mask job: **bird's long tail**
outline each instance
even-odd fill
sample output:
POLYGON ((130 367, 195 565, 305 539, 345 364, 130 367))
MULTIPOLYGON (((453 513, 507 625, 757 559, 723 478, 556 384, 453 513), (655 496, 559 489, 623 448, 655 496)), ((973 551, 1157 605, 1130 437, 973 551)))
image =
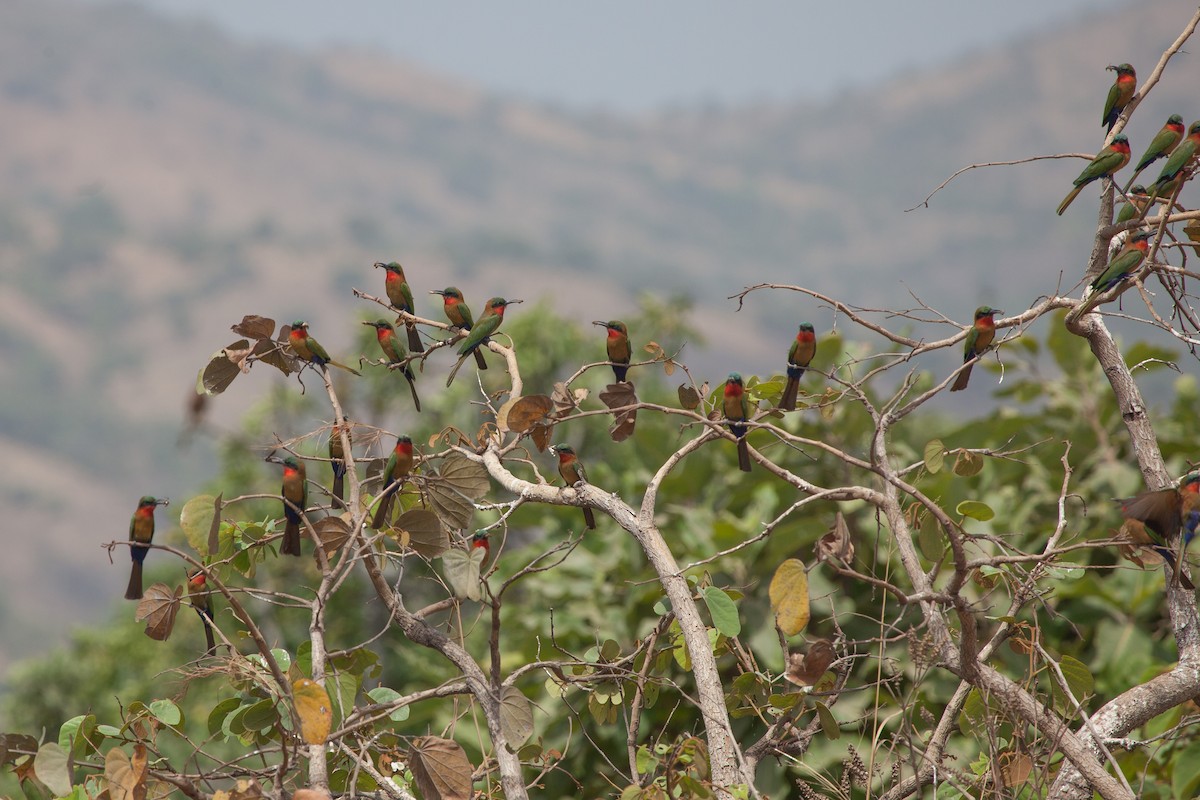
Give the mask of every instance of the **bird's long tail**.
POLYGON ((1061 216, 1064 212, 1079 194, 1087 184, 1085 183, 1074 187, 1071 192, 1067 195, 1057 209, 1057 214, 1061 216))
POLYGON ((205 632, 207 649, 204 655, 209 656, 214 654, 216 650, 215 640, 209 611, 202 607, 197 607, 196 610, 201 619, 205 632))
POLYGON ((592 509, 584 507, 582 510, 587 530, 594 530, 596 527, 595 517, 592 509))
POLYGON ((301 556, 301 550, 300 527, 298 519, 288 519, 286 522, 284 536, 280 550, 281 554, 296 556, 301 556))
POLYGON ((136 559, 132 562, 130 577, 127 589, 124 595, 125 599, 134 600, 141 599, 143 595, 142 561, 136 559))
POLYGON ((803 368, 798 369, 797 374, 793 375, 793 368, 789 367, 787 381, 779 405, 780 410, 790 411, 795 410, 798 396, 798 392, 799 382, 804 372, 803 368))
POLYGON ((346 507, 344 500, 344 478, 346 470, 345 463, 336 461, 332 463, 334 476, 332 486, 332 495, 334 500, 334 504, 342 508, 346 507))
POLYGON ((960 391, 967 388, 973 367, 973 364, 968 364, 959 374, 955 382, 951 388, 951 391, 960 391))
POLYGON ((391 511, 395 494, 399 491, 399 485, 393 485, 385 489, 374 516, 371 523, 371 528, 377 530, 385 526, 389 523, 391 511))
POLYGON ((739 466, 740 470, 744 472, 750 472, 752 468, 752 464, 747 441, 744 435, 738 438, 737 447, 739 466))
MULTIPOLYGON (((465 361, 468 356, 464 355, 459 358, 455 365, 452 369, 447 379, 446 386, 449 387, 454 380, 457 373, 465 361)), ((473 352, 478 352, 477 350, 473 352)))
POLYGON ((357 376, 361 376, 361 373, 357 370, 341 363, 331 360, 325 363, 334 366, 349 372, 357 376))
POLYGON ((406 323, 407 335, 408 336, 409 350, 414 353, 424 352, 424 348, 419 333, 414 324, 406 323))
POLYGON ((415 381, 411 371, 406 368, 404 371, 404 375, 409 385, 414 404, 415 409, 418 413, 421 411, 421 405, 415 384, 415 381))

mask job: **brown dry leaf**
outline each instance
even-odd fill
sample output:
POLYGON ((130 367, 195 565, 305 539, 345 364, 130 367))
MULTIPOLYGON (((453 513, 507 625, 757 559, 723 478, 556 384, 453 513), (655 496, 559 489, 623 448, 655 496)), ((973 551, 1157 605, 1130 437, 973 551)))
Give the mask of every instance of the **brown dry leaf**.
POLYGON ((282 372, 285 376, 297 371, 300 367, 299 361, 283 343, 266 339, 257 341, 253 350, 253 354, 258 360, 271 366, 282 372))
POLYGON ((769 596, 771 605, 776 617, 776 624, 785 635, 790 636, 797 634, 805 628, 810 617, 810 608, 808 590, 807 574, 803 563, 797 559, 787 559, 777 568, 769 586, 769 596))
POLYGON ((260 785, 255 781, 243 779, 237 781, 235 789, 229 795, 229 800, 260 800, 263 796, 260 785))
POLYGON ((331 796, 325 791, 314 789, 298 789, 291 795, 291 800, 331 800, 331 796))
POLYGON ((999 761, 1003 783, 1007 787, 1012 787, 1022 785, 1028 780, 1033 768, 1032 759, 1026 754, 1018 752, 1006 752, 999 755, 999 761))
POLYGON ((472 766, 462 747, 453 741, 433 736, 423 736, 412 741, 409 752, 409 763, 421 794, 427 800, 470 800, 472 792, 472 766))
POLYGON ((656 342, 651 341, 644 345, 644 350, 648 353, 655 359, 662 357, 665 353, 664 349, 656 342))
POLYGON ((831 558, 836 559, 846 564, 852 563, 855 551, 848 527, 843 514, 839 510, 836 514, 834 524, 829 531, 820 538, 815 548, 816 561, 821 561, 831 558))
POLYGON ((119 748, 115 747, 107 752, 105 759, 105 777, 108 784, 108 790, 111 800, 139 800, 139 794, 144 798, 145 790, 144 756, 141 775, 135 773, 130 757, 119 748))
MULTIPOLYGON (((633 382, 623 382, 608 385, 599 395, 599 399, 610 409, 619 409, 629 406, 636 405, 638 401, 633 382)), ((636 422, 636 407, 625 411, 614 411, 614 424, 610 429, 609 433, 614 442, 620 442, 632 435, 634 431, 636 422)))
POLYGON ((673 374, 676 369, 676 362, 669 358, 667 358, 663 363, 665 375, 669 377, 673 375, 673 374))
POLYGON ((682 408, 689 410, 694 410, 699 407, 701 400, 700 395, 695 388, 687 384, 681 384, 678 388, 678 397, 682 408))
POLYGON ((145 590, 144 596, 138 603, 135 614, 135 620, 140 621, 144 619, 147 621, 145 632, 150 638, 164 642, 171 634, 184 589, 182 585, 176 587, 173 593, 170 587, 163 583, 155 583, 145 590))
POLYGON ((500 721, 502 730, 508 746, 515 750, 525 743, 534 732, 534 724, 532 706, 529 701, 519 689, 512 685, 502 688, 500 702, 500 721))
POLYGON ((577 409, 588 396, 590 392, 587 388, 568 389, 566 382, 556 382, 551 397, 554 406, 552 415, 558 419, 577 409))
MULTIPOLYGON (((318 520, 313 526, 319 542, 327 560, 332 558, 351 537, 351 529, 349 523, 343 518, 330 516, 318 520)), ((317 557, 314 550, 314 561, 317 557)))
POLYGON ((409 546, 422 556, 429 559, 439 556, 449 548, 449 537, 436 513, 423 509, 411 509, 400 516, 393 525, 394 529, 407 534, 409 546))
POLYGON ((245 315, 241 321, 231 327, 232 332, 250 339, 270 339, 274 331, 276 322, 269 318, 251 314, 245 315))
MULTIPOLYGON (((1200 243, 1200 220, 1193 220, 1183 228, 1184 232, 1193 243, 1200 243)), ((1193 248, 1200 256, 1200 245, 1194 245, 1193 248)))
POLYGON ((835 652, 831 643, 825 639, 818 639, 811 644, 806 654, 795 653, 789 654, 787 670, 784 675, 785 679, 794 684, 802 686, 814 686, 827 671, 835 658, 835 652))
POLYGON ((520 398, 509 410, 507 417, 507 424, 509 429, 518 433, 525 433, 536 425, 545 424, 554 407, 553 401, 547 395, 533 395, 520 398))
POLYGON ((12 733, 0 734, 0 766, 10 763, 14 763, 20 759, 37 752, 39 743, 34 737, 28 735, 12 733))
POLYGON ((302 739, 308 744, 319 745, 325 743, 331 730, 333 716, 331 703, 328 694, 324 688, 311 679, 302 678, 292 683, 292 691, 297 713, 300 719, 302 739))
POLYGON ((545 425, 539 425, 534 428, 531 433, 531 438, 539 452, 545 452, 550 444, 553 430, 553 426, 545 425))
POLYGON ((225 355, 225 351, 219 351, 210 357, 209 363, 203 368, 198 376, 196 389, 198 393, 210 396, 224 392, 240 372, 236 364, 232 363, 225 355))
POLYGON ((223 492, 214 498, 213 509, 213 515, 209 531, 207 543, 207 552, 202 555, 216 554, 219 550, 219 534, 221 519, 221 513, 223 506, 223 492))
POLYGON ((460 530, 469 527, 474 511, 474 501, 484 496, 490 490, 490 479, 485 468, 463 456, 455 454, 444 459, 438 471, 431 476, 427 483, 427 493, 430 503, 441 518, 445 527, 460 530))

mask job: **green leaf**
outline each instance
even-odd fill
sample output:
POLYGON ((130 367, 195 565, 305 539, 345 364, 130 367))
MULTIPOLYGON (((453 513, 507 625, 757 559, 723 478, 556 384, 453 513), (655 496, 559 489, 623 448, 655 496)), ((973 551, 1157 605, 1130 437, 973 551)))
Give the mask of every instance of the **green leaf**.
POLYGON ((441 555, 445 576, 456 596, 478 601, 482 598, 480 571, 483 560, 486 556, 485 548, 473 548, 470 552, 455 548, 447 551, 441 555))
POLYGON ((208 541, 210 528, 214 517, 214 497, 208 494, 196 496, 185 503, 180 512, 179 523, 190 546, 202 556, 209 556, 208 541))
POLYGON ((270 651, 278 665, 281 672, 286 674, 291 667, 292 659, 291 655, 287 650, 280 648, 274 648, 270 651))
MULTIPOLYGON (((376 687, 366 692, 367 697, 375 703, 386 705, 393 703, 402 697, 400 693, 387 687, 376 687)), ((410 708, 406 705, 396 707, 389 715, 389 719, 396 722, 400 722, 406 720, 409 716, 410 708)))
POLYGON ((826 737, 831 740, 835 740, 840 738, 840 729, 836 720, 829 709, 824 703, 816 702, 815 704, 822 730, 826 737))
POLYGON ((47 743, 38 748, 33 764, 36 777, 52 791, 56 797, 61 797, 71 793, 72 785, 68 768, 68 756, 65 750, 57 744, 47 743))
POLYGON ((278 718, 278 714, 275 707, 275 702, 270 699, 264 699, 248 707, 240 719, 240 723, 244 731, 259 731, 267 729, 274 725, 278 718))
POLYGON ((501 727, 509 747, 515 749, 528 740, 534 731, 534 723, 531 704, 521 691, 514 686, 506 686, 501 690, 500 701, 500 719, 501 727))
POLYGON ((987 706, 978 689, 971 689, 964 703, 958 719, 960 731, 968 737, 973 736, 978 727, 984 723, 988 714, 987 706))
POLYGON ((956 513, 962 516, 985 522, 994 518, 995 514, 993 510, 986 504, 978 501, 966 500, 959 503, 956 507, 956 513))
POLYGON ((924 463, 927 470, 932 474, 936 474, 941 470, 943 466, 946 449, 942 441, 938 439, 933 439, 927 443, 924 449, 924 463))
POLYGON ((213 736, 223 731, 226 719, 230 714, 240 707, 241 703, 240 698, 234 697, 220 701, 210 712, 207 721, 207 726, 209 734, 213 736))
POLYGON ((946 544, 941 534, 940 526, 930 514, 921 519, 918 529, 917 543, 922 555, 930 562, 938 562, 943 556, 946 544))
POLYGON ((707 606, 715 628, 721 633, 730 638, 737 637, 741 631, 741 626, 736 605, 723 589, 713 586, 708 586, 703 593, 703 598, 707 606))
POLYGON ((1069 655, 1063 655, 1060 659, 1059 665, 1067 682, 1068 687, 1075 699, 1081 702, 1089 695, 1093 693, 1095 683, 1093 675, 1085 664, 1069 655))
POLYGON ((157 719, 165 725, 173 727, 180 725, 183 719, 183 715, 181 709, 172 701, 168 699, 161 699, 150 702, 149 709, 151 714, 157 719))
POLYGON ((1200 742, 1194 742, 1184 750, 1177 752, 1171 762, 1172 770, 1172 794, 1178 800, 1186 800, 1194 797, 1200 788, 1200 742))
POLYGON ((963 477, 971 477, 982 471, 983 467, 983 457, 979 454, 968 451, 960 451, 955 461, 953 470, 956 475, 963 477))

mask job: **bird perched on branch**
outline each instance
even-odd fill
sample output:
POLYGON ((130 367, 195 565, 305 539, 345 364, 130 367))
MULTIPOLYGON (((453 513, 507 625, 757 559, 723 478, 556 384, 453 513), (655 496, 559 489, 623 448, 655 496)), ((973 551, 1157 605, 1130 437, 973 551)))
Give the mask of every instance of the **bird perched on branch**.
POLYGON ((132 516, 129 531, 129 540, 135 543, 130 546, 131 563, 131 573, 124 599, 136 600, 143 598, 143 563, 149 550, 148 546, 152 541, 155 530, 154 512, 158 505, 169 505, 169 498, 157 499, 151 496, 143 496, 139 501, 136 509, 132 516))
POLYGON ((1108 65, 1105 70, 1112 70, 1116 72, 1116 77, 1107 95, 1102 122, 1110 132, 1119 116, 1131 100, 1136 89, 1136 74, 1134 69, 1128 62, 1118 65, 1108 65))
POLYGON ((281 460, 273 457, 268 459, 283 466, 281 493, 285 523, 285 530, 280 549, 281 554, 296 556, 301 556, 301 541, 300 530, 303 514, 307 506, 307 485, 305 464, 292 455, 281 460))
POLYGON ((817 343, 813 326, 809 323, 801 323, 796 336, 789 349, 787 360, 787 381, 780 401, 779 408, 786 411, 795 410, 797 400, 799 382, 815 355, 817 343))
POLYGON ((964 354, 963 361, 968 365, 962 369, 951 389, 952 392, 965 389, 968 385, 973 366, 972 361, 982 355, 990 348, 995 336, 995 326, 994 315, 1004 312, 985 305, 976 309, 974 313, 974 321, 964 341, 964 354))
POLYGON ((477 351, 500 326, 507 306, 523 302, 522 300, 507 300, 501 297, 493 297, 487 303, 483 312, 458 349, 459 359, 451 371, 446 383, 447 387, 451 385, 457 372, 464 362, 468 355, 477 351))
POLYGON ((1133 497, 1118 500, 1123 518, 1140 522, 1151 539, 1152 548, 1170 565, 1173 573, 1178 573, 1182 584, 1189 590, 1194 589, 1194 585, 1178 568, 1173 548, 1185 549, 1195 535, 1197 526, 1200 522, 1200 473, 1191 473, 1183 478, 1178 487, 1143 492, 1133 497))
POLYGON ((323 369, 327 364, 338 367, 356 375, 361 375, 358 371, 348 366, 332 360, 323 346, 313 337, 308 334, 308 322, 299 320, 292 323, 289 333, 289 344, 298 357, 323 369))
MULTIPOLYGON (((452 325, 464 331, 470 331, 474 324, 473 315, 462 294, 458 288, 452 286, 442 290, 434 290, 429 293, 442 296, 445 315, 452 325)), ((477 348, 474 352, 475 361, 479 369, 486 370, 488 366, 482 353, 477 348)))
MULTIPOLYGON (((398 310, 410 315, 415 315, 415 306, 412 293, 401 265, 394 261, 389 263, 375 262, 375 268, 382 268, 386 269, 385 284, 385 290, 391 305, 398 310)), ((415 324, 406 320, 405 322, 410 350, 415 353, 425 352, 415 324)))
POLYGON ((729 428, 737 439, 737 447, 739 467, 744 472, 751 472, 751 461, 746 438, 748 429, 746 423, 750 417, 750 404, 745 392, 744 383, 741 374, 734 372, 729 374, 724 389, 722 409, 729 428))
POLYGON ((380 492, 379 503, 371 524, 373 529, 378 529, 388 524, 394 500, 411 472, 414 461, 412 439, 405 435, 400 435, 396 442, 383 471, 383 487, 380 492))
POLYGON ((1130 193, 1133 183, 1144 169, 1153 162, 1170 154, 1183 138, 1185 128, 1182 117, 1178 113, 1170 116, 1164 125, 1152 140, 1146 151, 1138 161, 1135 171, 1126 187, 1126 193, 1130 193))
POLYGON ((1126 190, 1129 199, 1120 207, 1113 223, 1118 224, 1143 216, 1148 206, 1149 199, 1147 189, 1141 184, 1135 184, 1126 190))
POLYGON ((1150 239, 1154 236, 1152 231, 1142 231, 1131 232, 1121 250, 1111 259, 1107 268, 1090 285, 1089 295, 1105 292, 1116 286, 1136 272, 1143 262, 1148 252, 1150 239))
POLYGON ((1149 188, 1150 198, 1147 209, 1152 205, 1154 200, 1159 197, 1169 197, 1174 190, 1177 181, 1200 149, 1200 120, 1190 125, 1187 138, 1182 141, 1171 153, 1158 178, 1149 188))
MULTIPOLYGON (((408 357, 408 353, 403 343, 396 334, 393 325, 385 320, 381 319, 374 322, 365 321, 361 324, 374 327, 376 332, 377 340, 381 350, 390 364, 400 364, 408 357)), ((410 367, 406 364, 399 370, 403 375, 408 383, 416 411, 421 412, 420 400, 415 387, 415 377, 410 367)))
POLYGON ((1125 166, 1130 161, 1130 147, 1127 137, 1123 134, 1117 134, 1109 145, 1100 151, 1074 181, 1074 188, 1062 201, 1056 211, 1061 216, 1086 185, 1098 179, 1111 176, 1125 166))
MULTIPOLYGON (((587 483, 587 476, 583 465, 573 448, 568 445, 556 445, 551 448, 552 452, 558 459, 558 471, 567 486, 572 487, 582 483, 587 483)), ((582 507, 586 528, 591 531, 597 527, 592 508, 582 507)))
POLYGON ((606 349, 608 360, 611 364, 615 382, 620 383, 625 382, 631 359, 631 349, 627 326, 619 320, 593 321, 593 325, 605 328, 607 333, 606 344, 606 349))
POLYGON ((216 648, 213 630, 213 616, 211 598, 211 593, 207 585, 207 577, 204 571, 199 569, 190 569, 187 574, 187 590, 189 601, 200 617, 205 630, 207 648, 204 655, 214 655, 216 648))
POLYGON ((344 508, 344 479, 347 469, 346 454, 343 446, 341 432, 345 432, 347 440, 351 440, 351 427, 347 421, 343 419, 343 424, 334 424, 330 432, 328 443, 328 453, 333 474, 332 493, 335 503, 344 508))

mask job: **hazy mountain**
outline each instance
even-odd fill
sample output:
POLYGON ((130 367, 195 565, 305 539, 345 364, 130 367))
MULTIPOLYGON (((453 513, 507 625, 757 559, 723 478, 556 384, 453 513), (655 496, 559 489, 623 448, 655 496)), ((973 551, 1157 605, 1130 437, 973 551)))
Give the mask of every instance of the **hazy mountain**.
MULTIPOLYGON (((689 358, 709 376, 777 369, 796 321, 807 318, 825 330, 837 322, 828 310, 790 295, 757 296, 739 316, 725 298, 748 283, 802 283, 865 305, 913 305, 909 290, 964 323, 981 300, 1014 311, 1080 276, 1095 205, 1080 200, 1062 220, 1052 212, 1084 161, 1052 161, 969 172, 933 198, 930 208, 905 213, 955 170, 967 164, 1098 149, 1108 62, 1131 61, 1146 74, 1192 12, 1182 3, 1160 3, 1079 20, 1077 24, 817 105, 685 108, 641 117, 585 116, 495 98, 375 54, 250 47, 208 26, 172 21, 135 7, 82 5, 60 0, 8 0, 0 10, 0 341, 0 413, 7 550, 0 567, 0 641, 96 617, 124 583, 125 553, 110 567, 98 542, 123 535, 138 495, 193 490, 212 462, 187 463, 172 448, 183 401, 199 365, 229 338, 228 324, 249 312, 312 319, 326 345, 339 351, 354 335, 341 324, 356 308, 349 287, 378 288, 374 260, 403 260, 418 293, 456 283, 477 301, 489 295, 547 296, 586 319, 620 316, 640 290, 693 295, 713 346, 689 358)), ((1184 53, 1128 129, 1137 153, 1172 111, 1196 119, 1195 64, 1184 53)))

